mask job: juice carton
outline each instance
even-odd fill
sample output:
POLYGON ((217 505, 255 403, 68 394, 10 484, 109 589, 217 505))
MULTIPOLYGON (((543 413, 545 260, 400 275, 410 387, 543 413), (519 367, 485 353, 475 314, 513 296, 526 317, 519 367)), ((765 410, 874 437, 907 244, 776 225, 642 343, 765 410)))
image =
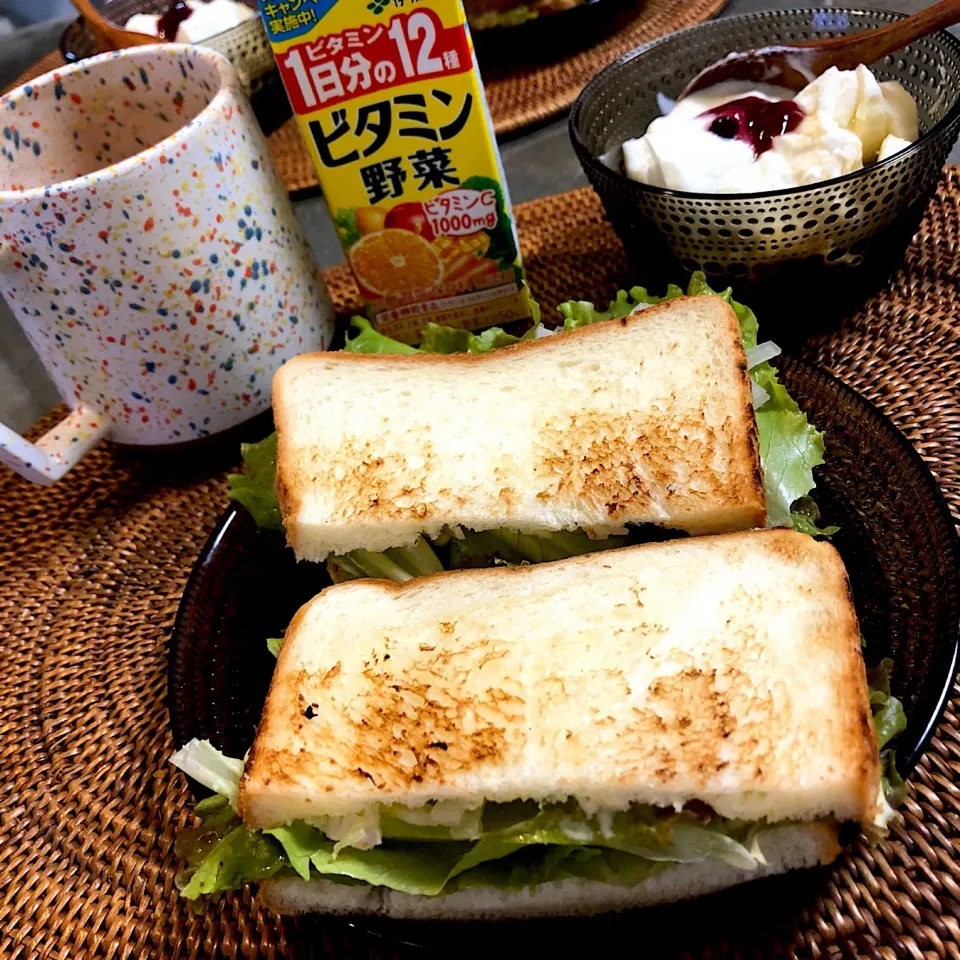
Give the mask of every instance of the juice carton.
POLYGON ((290 102, 310 152, 343 247, 376 326, 391 337, 415 343, 428 321, 474 330, 531 316, 506 185, 461 0, 258 0, 290 102))

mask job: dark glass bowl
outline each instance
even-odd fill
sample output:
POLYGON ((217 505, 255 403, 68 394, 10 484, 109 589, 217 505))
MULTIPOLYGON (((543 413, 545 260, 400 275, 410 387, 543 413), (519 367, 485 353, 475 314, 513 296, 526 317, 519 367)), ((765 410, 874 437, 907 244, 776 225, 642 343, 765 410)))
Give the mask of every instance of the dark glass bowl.
POLYGON ((584 88, 572 109, 569 125, 574 150, 626 248, 638 282, 658 286, 659 277, 676 277, 678 266, 687 271, 702 270, 719 284, 734 283, 751 304, 768 305, 775 316, 807 299, 782 296, 786 284, 844 308, 884 282, 904 251, 941 176, 944 163, 960 128, 960 41, 944 31, 927 37, 871 66, 880 80, 898 80, 917 101, 921 136, 908 150, 850 174, 810 186, 752 194, 699 194, 674 191, 635 182, 621 173, 619 144, 644 134, 650 121, 660 115, 657 93, 674 98, 700 70, 733 50, 745 50, 770 44, 854 33, 894 22, 901 14, 831 7, 758 13, 712 21, 671 34, 623 56, 601 72, 584 88))

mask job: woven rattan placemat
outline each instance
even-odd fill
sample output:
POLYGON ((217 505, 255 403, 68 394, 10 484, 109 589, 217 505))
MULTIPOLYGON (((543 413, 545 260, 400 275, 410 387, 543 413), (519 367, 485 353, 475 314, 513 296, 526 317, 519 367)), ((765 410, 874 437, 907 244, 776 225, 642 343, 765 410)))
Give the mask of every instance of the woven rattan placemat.
MULTIPOLYGON (((261 908, 249 890, 227 897, 194 916, 174 889, 173 834, 188 820, 191 801, 184 779, 166 762, 173 748, 165 701, 169 639, 178 603, 192 565, 226 501, 224 472, 236 459, 233 453, 150 460, 104 445, 53 488, 35 487, 0 467, 0 806, 0 958, 297 957, 308 955, 391 958, 391 946, 379 940, 357 947, 357 935, 340 923, 306 931, 298 921, 278 921, 261 908)), ((960 511, 960 171, 951 170, 890 289, 838 329, 809 344, 805 351, 880 406, 919 449, 938 476, 956 518, 960 511)), ((960 688, 914 777, 902 822, 877 849, 858 849, 833 868, 825 897, 799 917, 793 937, 781 947, 790 956, 851 956, 960 957, 960 688)), ((626 262, 592 192, 583 190, 519 206, 517 218, 532 284, 542 304, 574 296, 604 300, 626 277, 626 262)), ((345 269, 334 269, 327 277, 338 304, 345 308, 356 295, 345 269)), ((748 945, 716 943, 709 956, 765 956, 748 945)))
MULTIPOLYGON (((485 89, 496 133, 502 135, 545 120, 566 110, 589 79, 603 67, 631 49, 663 35, 708 19, 721 11, 727 0, 631 0, 613 21, 615 28, 611 35, 597 44, 558 62, 508 70, 498 68, 485 77, 485 89)), ((291 193, 318 188, 316 173, 295 121, 292 117, 267 138, 274 162, 281 179, 291 193)), ((65 64, 59 53, 50 53, 17 81, 16 86, 65 64)))

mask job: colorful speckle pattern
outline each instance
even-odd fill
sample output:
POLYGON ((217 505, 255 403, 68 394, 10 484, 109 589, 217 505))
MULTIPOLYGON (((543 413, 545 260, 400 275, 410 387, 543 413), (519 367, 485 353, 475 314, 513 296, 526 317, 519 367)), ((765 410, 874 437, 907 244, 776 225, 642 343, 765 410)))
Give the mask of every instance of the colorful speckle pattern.
MULTIPOLYGON (((266 144, 228 61, 210 50, 166 43, 110 53, 42 77, 0 99, 0 288, 65 399, 91 414, 83 423, 108 422, 110 438, 123 443, 159 445, 182 442, 211 434, 250 418, 269 407, 272 373, 294 354, 325 349, 332 332, 334 311, 286 195, 271 166, 266 144)), ((0 432, 0 459, 15 465, 25 459, 8 432, 0 432)), ((86 436, 63 438, 68 452, 84 445, 86 436)), ((47 472, 62 472, 63 454, 47 472)))

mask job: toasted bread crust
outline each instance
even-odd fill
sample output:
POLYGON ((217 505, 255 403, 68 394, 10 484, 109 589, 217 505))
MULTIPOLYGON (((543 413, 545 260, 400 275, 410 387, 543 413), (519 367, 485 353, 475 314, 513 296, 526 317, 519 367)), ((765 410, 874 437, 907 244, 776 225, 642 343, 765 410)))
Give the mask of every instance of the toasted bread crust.
POLYGON ((668 805, 699 798, 727 817, 807 820, 829 814, 870 823, 877 814, 879 770, 857 624, 842 563, 834 548, 792 531, 774 530, 631 547, 542 565, 443 573, 402 584, 359 580, 329 588, 299 611, 286 635, 254 747, 240 787, 240 813, 253 826, 271 826, 288 818, 355 811, 376 802, 420 804, 432 799, 562 799, 571 795, 614 808, 634 801, 668 805))
POLYGON ((274 378, 274 412, 278 433, 277 493, 289 541, 299 558, 316 560, 361 547, 376 550, 412 544, 420 534, 437 535, 444 525, 463 525, 480 531, 506 525, 531 533, 583 527, 605 536, 627 523, 654 523, 694 533, 715 533, 764 525, 766 507, 751 389, 737 318, 730 306, 713 296, 674 300, 630 316, 477 355, 364 355, 345 352, 303 355, 288 362, 274 378))

